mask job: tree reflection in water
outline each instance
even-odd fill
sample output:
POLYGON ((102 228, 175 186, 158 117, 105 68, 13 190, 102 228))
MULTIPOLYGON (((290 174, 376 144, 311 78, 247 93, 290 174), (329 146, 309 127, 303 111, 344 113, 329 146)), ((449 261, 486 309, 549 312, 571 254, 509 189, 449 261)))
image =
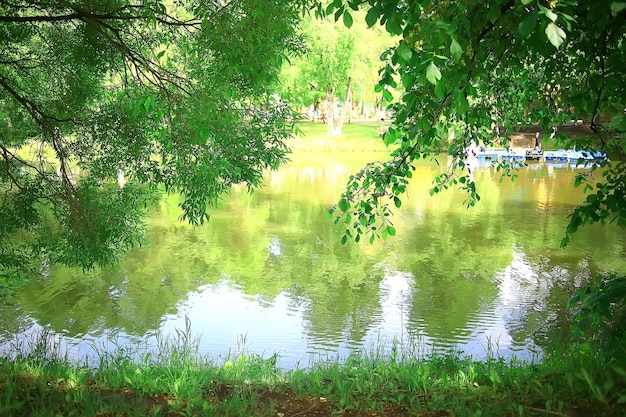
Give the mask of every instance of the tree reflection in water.
POLYGON ((134 250, 116 266, 87 272, 57 267, 20 290, 12 306, 1 305, 0 335, 9 339, 18 327, 26 332, 45 326, 63 337, 81 356, 94 344, 103 346, 116 336, 121 341, 141 341, 148 347, 158 330, 167 333, 184 327, 184 315, 190 317, 194 334, 202 335, 201 352, 214 355, 226 354, 244 334, 251 351, 261 354, 280 353, 282 366, 306 365, 310 356, 345 355, 353 348, 368 348, 385 340, 417 338, 412 342, 427 349, 433 346, 458 349, 477 357, 488 353, 488 342, 499 342, 500 354, 527 357, 546 343, 545 323, 564 323, 568 316, 564 308, 567 298, 591 276, 606 271, 626 272, 625 233, 610 226, 584 228, 578 232, 566 250, 559 249, 570 209, 584 197, 571 186, 574 170, 534 166, 522 169, 516 181, 502 181, 491 167, 480 167, 474 175, 483 200, 470 210, 463 205, 464 195, 453 190, 430 197, 428 191, 439 166, 432 161, 418 164, 406 201, 393 219, 399 234, 385 242, 340 245, 339 232, 325 216, 328 208, 335 203, 349 175, 375 156, 369 153, 329 153, 321 155, 310 152, 293 155, 292 163, 267 177, 266 187, 251 196, 238 188, 211 213, 211 222, 196 229, 178 222, 177 196, 168 197, 150 214, 147 244, 134 250))

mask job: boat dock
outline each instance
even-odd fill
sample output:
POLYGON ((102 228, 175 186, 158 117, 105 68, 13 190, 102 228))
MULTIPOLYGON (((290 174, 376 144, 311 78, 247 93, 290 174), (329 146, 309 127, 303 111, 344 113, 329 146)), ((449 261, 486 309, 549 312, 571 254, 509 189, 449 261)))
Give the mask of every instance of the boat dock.
POLYGON ((493 149, 487 149, 476 151, 476 158, 482 163, 489 161, 507 161, 519 163, 524 163, 527 161, 538 161, 548 163, 557 163, 561 164, 565 163, 575 165, 586 165, 606 159, 606 154, 599 152, 592 152, 581 150, 566 150, 562 149, 554 151, 543 151, 536 149, 525 149, 521 148, 499 149, 495 148, 493 149))

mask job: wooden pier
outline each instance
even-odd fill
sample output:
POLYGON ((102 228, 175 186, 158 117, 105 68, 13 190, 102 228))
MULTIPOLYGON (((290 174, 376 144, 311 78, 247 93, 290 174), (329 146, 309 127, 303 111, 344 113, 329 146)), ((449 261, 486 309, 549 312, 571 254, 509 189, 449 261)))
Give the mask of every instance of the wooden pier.
POLYGON ((577 165, 580 164, 588 164, 606 159, 606 154, 599 152, 592 152, 581 150, 566 150, 562 149, 554 151, 539 151, 535 149, 514 148, 506 149, 490 149, 480 150, 475 154, 479 162, 492 161, 507 161, 521 163, 529 161, 538 161, 546 163, 565 163, 577 165))

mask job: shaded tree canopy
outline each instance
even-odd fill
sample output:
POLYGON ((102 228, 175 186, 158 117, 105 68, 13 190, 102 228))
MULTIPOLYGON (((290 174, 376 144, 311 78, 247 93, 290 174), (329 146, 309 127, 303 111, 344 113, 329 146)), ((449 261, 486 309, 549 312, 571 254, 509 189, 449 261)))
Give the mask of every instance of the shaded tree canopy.
POLYGON ((269 96, 284 59, 303 48, 295 29, 308 5, 309 0, 178 0, 61 0, 0 1, 0 255, 0 276, 7 278, 38 258, 86 268, 109 262, 141 239, 145 206, 163 190, 180 193, 184 219, 198 225, 208 218, 206 209, 234 184, 245 183, 250 189, 259 185, 265 169, 276 169, 286 158, 285 139, 290 136, 289 110, 269 96))
MULTIPOLYGON (((414 160, 432 157, 443 149, 454 158, 447 171, 435 178, 432 194, 450 187, 460 187, 468 192, 468 204, 472 205, 480 198, 464 161, 464 152, 472 137, 486 145, 507 146, 510 132, 536 123, 549 133, 557 127, 556 139, 564 146, 607 153, 611 161, 599 164, 605 169, 585 171, 576 182, 585 185, 589 197, 572 215, 563 242, 564 246, 579 226, 593 222, 614 221, 626 227, 624 152, 626 133, 626 53, 626 3, 608 0, 589 2, 570 0, 498 0, 487 2, 474 1, 334 0, 317 10, 351 25, 353 10, 365 10, 367 25, 383 25, 390 34, 399 36, 397 44, 388 51, 378 90, 391 99, 388 87, 401 88, 404 92, 400 100, 392 106, 395 113, 394 125, 385 136, 385 142, 393 148, 392 159, 384 163, 372 163, 352 177, 337 206, 332 211, 338 223, 346 225, 344 240, 383 237, 396 233, 389 216, 392 206, 400 207, 407 180, 412 176, 414 160), (585 119, 589 134, 583 137, 565 135, 560 127, 574 120, 585 119)), ((510 174, 511 166, 502 163, 503 174, 510 174)))

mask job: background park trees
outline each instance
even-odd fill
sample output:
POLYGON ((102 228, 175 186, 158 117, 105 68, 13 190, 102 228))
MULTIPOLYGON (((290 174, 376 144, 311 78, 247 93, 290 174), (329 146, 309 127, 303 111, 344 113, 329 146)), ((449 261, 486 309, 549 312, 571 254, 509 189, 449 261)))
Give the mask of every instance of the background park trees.
POLYGON ((342 114, 338 113, 335 121, 335 109, 338 102, 343 102, 342 110, 355 109, 357 113, 369 114, 369 110, 379 106, 381 95, 376 93, 374 88, 378 80, 378 71, 380 67, 380 56, 392 43, 392 37, 380 28, 367 28, 363 20, 353 22, 350 28, 338 24, 330 17, 322 18, 308 15, 303 18, 302 32, 307 52, 285 64, 281 78, 280 96, 293 107, 305 107, 314 106, 316 110, 325 111, 329 135, 341 134, 342 114))
POLYGON ((295 31, 308 0, 254 0, 206 1, 113 0, 24 1, 0 2, 0 219, 0 276, 4 285, 37 260, 89 267, 110 262, 142 238, 143 211, 159 190, 174 191, 182 195, 183 218, 197 225, 208 218, 206 205, 216 201, 232 184, 245 183, 250 189, 260 184, 265 169, 275 169, 284 161, 287 149, 283 141, 290 135, 289 110, 268 96, 286 57, 302 48, 295 31))

